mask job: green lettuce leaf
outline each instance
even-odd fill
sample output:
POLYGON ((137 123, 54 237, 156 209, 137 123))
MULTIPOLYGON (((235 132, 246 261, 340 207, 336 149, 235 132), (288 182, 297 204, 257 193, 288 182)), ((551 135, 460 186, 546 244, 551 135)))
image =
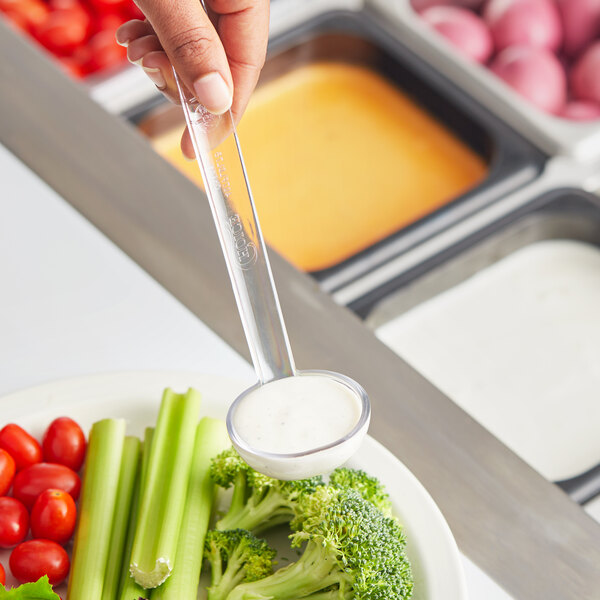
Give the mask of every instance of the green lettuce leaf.
POLYGON ((60 600, 60 598, 53 590, 50 584, 47 576, 42 576, 37 582, 31 583, 26 583, 16 588, 7 590, 0 584, 0 600, 60 600))

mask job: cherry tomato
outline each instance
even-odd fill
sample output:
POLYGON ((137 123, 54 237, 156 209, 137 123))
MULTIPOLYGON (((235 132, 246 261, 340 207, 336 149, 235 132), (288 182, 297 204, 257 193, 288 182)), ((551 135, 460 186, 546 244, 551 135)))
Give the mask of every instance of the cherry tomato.
POLYGON ((39 495, 31 512, 31 529, 33 537, 51 540, 64 545, 73 534, 76 522, 76 509, 75 502, 69 494, 61 490, 55 489, 48 489, 39 495))
POLYGON ((146 18, 144 14, 134 2, 131 2, 127 5, 126 5, 122 11, 128 19, 136 19, 143 20, 146 18))
POLYGON ((1 12, 2 16, 6 17, 8 24, 18 31, 28 33, 28 26, 27 19, 17 11, 9 10, 1 12))
POLYGON ((0 496, 4 496, 10 488, 15 474, 16 468, 15 462, 11 455, 4 449, 0 448, 0 496))
POLYGON ((49 13, 49 7, 41 0, 0 0, 0 8, 9 15, 12 20, 16 22, 25 29, 29 31, 46 19, 49 13))
POLYGON ((62 68, 65 71, 72 77, 76 79, 83 79, 89 72, 87 65, 88 60, 82 61, 77 55, 79 49, 72 55, 74 56, 58 57, 59 64, 62 68))
POLYGON ((116 43, 114 33, 109 31, 100 31, 93 36, 89 41, 88 46, 91 52, 91 57, 88 66, 92 72, 111 67, 120 64, 126 60, 127 56, 127 50, 116 43))
POLYGON ((15 546, 23 541, 27 534, 29 527, 29 515, 25 506, 17 499, 10 497, 0 497, 0 548, 9 548, 15 546))
POLYGON ((109 13, 105 14, 97 15, 94 21, 96 31, 109 31, 114 35, 119 26, 124 23, 126 19, 119 14, 109 13))
POLYGON ((0 566, 0 584, 5 585, 6 582, 5 577, 5 572, 4 568, 1 563, 0 566))
POLYGON ((84 461, 86 446, 86 441, 84 433, 75 421, 67 417, 61 417, 54 420, 47 429, 43 437, 42 443, 43 455, 46 462, 62 464, 75 471, 80 469, 84 461))
POLYGON ((70 565, 69 559, 65 549, 55 542, 47 540, 29 540, 19 545, 12 551, 9 561, 10 570, 14 576, 20 583, 34 582, 46 574, 51 585, 57 585, 63 582, 68 573, 70 565))
POLYGON ((7 451, 13 458, 15 462, 17 471, 36 463, 42 462, 42 451, 38 442, 22 428, 15 424, 9 424, 0 430, 0 447, 7 451))
POLYGON ((49 10, 46 4, 40 0, 23 0, 19 4, 19 10, 26 20, 29 32, 31 31, 37 26, 41 24, 48 16, 49 10))
POLYGON ((88 13, 81 7, 74 7, 55 10, 40 24, 32 29, 32 34, 45 48, 58 55, 68 55, 77 47, 85 42, 91 29, 91 19, 88 13))
POLYGON ((32 508, 38 496, 47 489, 60 489, 70 494, 75 501, 78 498, 81 485, 80 479, 77 474, 66 466, 52 463, 40 463, 31 466, 19 472, 15 477, 13 484, 13 496, 18 499, 30 509, 32 508))
POLYGON ((84 3, 80 2, 80 0, 50 0, 48 3, 51 10, 58 10, 68 8, 76 8, 86 10, 84 7, 84 3))
POLYGON ((89 0, 89 3, 99 12, 114 12, 126 7, 130 2, 130 0, 89 0))

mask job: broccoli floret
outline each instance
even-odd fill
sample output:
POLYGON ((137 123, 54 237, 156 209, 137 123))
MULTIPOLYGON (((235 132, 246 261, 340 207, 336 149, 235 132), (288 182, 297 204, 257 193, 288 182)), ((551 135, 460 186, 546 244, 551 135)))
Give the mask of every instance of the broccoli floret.
POLYGON ((389 496, 380 481, 376 478, 367 474, 366 472, 345 467, 341 467, 334 470, 330 476, 330 483, 336 487, 355 489, 366 500, 372 503, 388 517, 392 515, 392 508, 389 496))
POLYGON ((273 561, 276 553, 266 541, 258 538, 248 531, 240 529, 223 531, 212 530, 207 533, 204 551, 204 557, 211 563, 211 585, 207 590, 207 600, 225 600, 232 589, 242 582, 252 582, 268 576, 273 573, 273 561))
POLYGON ((214 458, 211 465, 211 477, 216 484, 226 489, 233 487, 233 494, 227 513, 216 524, 216 529, 223 530, 242 528, 257 534, 277 525, 290 522, 295 516, 295 507, 300 499, 325 483, 320 476, 296 481, 282 481, 265 476, 248 466, 239 455, 235 449, 231 448, 223 452, 214 458))
POLYGON ((318 592, 305 597, 305 599, 312 600, 352 600, 354 597, 352 590, 346 590, 342 592, 338 589, 333 589, 323 592, 318 592))
POLYGON ((404 552, 405 540, 401 527, 395 519, 388 517, 353 489, 330 485, 320 487, 311 494, 303 497, 298 509, 299 518, 294 521, 299 530, 291 535, 293 547, 306 546, 299 560, 281 569, 270 576, 255 582, 242 583, 232 590, 227 600, 247 600, 260 599, 294 600, 301 598, 316 600, 408 600, 412 595, 413 582, 410 565, 404 552))

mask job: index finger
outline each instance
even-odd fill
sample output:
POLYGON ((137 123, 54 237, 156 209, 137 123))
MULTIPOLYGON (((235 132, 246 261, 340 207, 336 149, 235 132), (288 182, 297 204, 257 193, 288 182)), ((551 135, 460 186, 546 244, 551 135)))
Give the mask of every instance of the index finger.
POLYGON ((206 0, 208 10, 212 14, 215 27, 223 44, 231 72, 235 91, 232 109, 234 119, 238 121, 246 106, 251 94, 255 87, 265 60, 268 41, 269 27, 269 0, 206 0))
POLYGON ((218 34, 201 4, 198 0, 137 0, 138 5, 147 17, 170 61, 188 89, 193 91, 200 102, 213 112, 225 112, 231 105, 234 85, 226 54, 218 34))

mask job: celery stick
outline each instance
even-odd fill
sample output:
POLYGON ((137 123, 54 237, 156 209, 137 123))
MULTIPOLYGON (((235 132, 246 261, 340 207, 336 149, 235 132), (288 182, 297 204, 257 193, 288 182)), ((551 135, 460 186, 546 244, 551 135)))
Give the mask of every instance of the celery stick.
POLYGON ((121 419, 106 419, 95 423, 92 427, 89 437, 84 479, 79 508, 79 518, 76 532, 68 590, 68 600, 101 600, 108 555, 111 550, 110 541, 118 490, 125 433, 125 421, 121 419))
POLYGON ((165 581, 172 571, 183 512, 194 446, 194 441, 200 404, 200 394, 191 389, 184 395, 175 393, 168 388, 164 393, 150 451, 149 464, 142 492, 142 498, 132 552, 130 570, 137 583, 147 589, 156 587, 165 581))
POLYGON ((128 436, 124 441, 122 461, 115 513, 113 520, 110 544, 110 551, 105 575, 102 596, 102 600, 115 600, 119 585, 124 556, 127 528, 132 507, 132 499, 135 481, 138 474, 140 459, 140 439, 128 436))
POLYGON ((172 574, 160 587, 153 590, 151 594, 151 600, 196 600, 198 590, 205 538, 216 493, 216 487, 210 477, 210 459, 231 446, 224 421, 210 418, 203 418, 197 428, 194 449, 194 454, 188 488, 182 525, 177 547, 176 556, 172 574))
POLYGON ((132 500, 132 509, 129 516, 129 523, 127 533, 127 537, 123 554, 123 563, 121 569, 121 574, 119 592, 117 596, 117 600, 138 600, 138 598, 149 598, 149 593, 145 589, 138 585, 130 574, 129 565, 134 538, 141 499, 140 493, 147 470, 152 439, 154 429, 148 426, 145 431, 142 453, 141 465, 135 483, 134 492, 132 500))
POLYGON ((154 434, 154 427, 146 427, 144 434, 144 438, 142 456, 141 470, 140 483, 140 495, 139 500, 141 504, 141 490, 144 487, 147 474, 150 456, 150 451, 152 446, 152 442, 154 434))

